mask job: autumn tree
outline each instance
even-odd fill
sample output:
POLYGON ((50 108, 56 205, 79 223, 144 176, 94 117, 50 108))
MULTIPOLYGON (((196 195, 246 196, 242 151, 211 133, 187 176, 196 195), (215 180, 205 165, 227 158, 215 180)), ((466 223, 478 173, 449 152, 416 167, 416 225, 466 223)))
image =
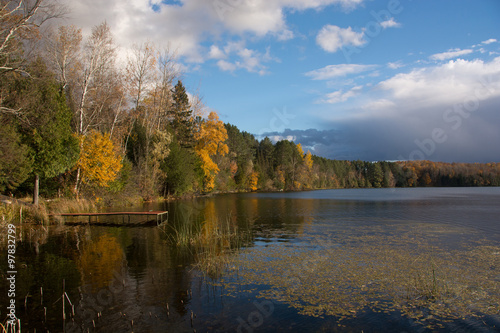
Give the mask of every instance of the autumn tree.
POLYGON ((225 124, 226 131, 228 136, 226 143, 229 149, 229 156, 232 162, 236 162, 236 172, 234 176, 234 180, 239 189, 246 189, 248 186, 248 178, 254 169, 257 150, 259 143, 252 134, 244 131, 240 131, 237 127, 231 124, 225 124))
POLYGON ((85 135, 99 119, 101 107, 92 102, 89 95, 93 92, 97 91, 102 88, 102 80, 114 69, 115 53, 115 48, 110 28, 106 22, 92 28, 92 34, 86 42, 83 49, 82 63, 82 67, 77 80, 77 85, 74 90, 74 96, 77 107, 76 114, 77 133, 81 135, 85 135))
MULTIPOLYGON (((102 103, 97 103, 98 97, 101 93, 106 94, 109 89, 102 84, 114 69, 115 53, 115 48, 109 26, 104 22, 92 29, 92 33, 88 40, 84 43, 81 70, 79 71, 75 86, 72 90, 74 101, 76 106, 75 115, 76 131, 80 136, 85 135, 102 120, 101 115, 103 108, 102 103)), ((74 190, 77 194, 81 175, 81 170, 77 168, 74 190)))
POLYGON ((70 87, 74 86, 78 71, 81 66, 81 50, 82 34, 81 29, 74 26, 60 26, 57 31, 57 33, 53 33, 47 38, 46 57, 51 68, 56 75, 56 77, 63 87, 64 90, 70 87))
MULTIPOLYGON (((136 110, 139 111, 143 99, 147 94, 149 88, 150 90, 155 79, 157 58, 158 56, 154 46, 151 43, 147 42, 139 45, 133 45, 132 51, 128 58, 126 69, 126 80, 130 96, 131 96, 136 110)), ((143 122, 148 121, 148 114, 146 108, 142 114, 141 113, 143 122)))
POLYGON ((92 131, 87 135, 79 135, 81 149, 80 156, 76 166, 81 170, 80 182, 84 184, 94 184, 101 187, 107 187, 111 182, 115 180, 122 167, 121 156, 118 155, 114 146, 108 135, 96 131, 92 131))
POLYGON ((204 190, 208 192, 212 191, 215 185, 214 181, 216 174, 220 171, 218 166, 211 157, 217 154, 224 155, 228 154, 228 147, 225 142, 228 138, 227 133, 223 122, 219 120, 218 116, 215 112, 211 112, 206 120, 202 121, 197 132, 195 134, 196 145, 195 150, 202 162, 201 166, 205 176, 204 183, 204 190))
POLYGON ((296 189, 312 189, 314 185, 313 184, 313 164, 312 155, 309 150, 303 157, 302 163, 299 163, 298 170, 297 180, 295 185, 296 189))
POLYGON ((311 152, 308 150, 307 154, 306 154, 304 159, 304 163, 307 168, 307 170, 311 171, 313 167, 313 161, 311 152))

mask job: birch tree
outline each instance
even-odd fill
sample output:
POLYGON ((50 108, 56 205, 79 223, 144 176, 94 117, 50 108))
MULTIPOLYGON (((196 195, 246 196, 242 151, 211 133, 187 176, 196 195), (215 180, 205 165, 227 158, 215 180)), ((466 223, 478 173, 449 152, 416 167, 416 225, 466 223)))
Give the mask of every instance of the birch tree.
POLYGON ((82 34, 81 29, 79 29, 74 26, 60 26, 57 32, 48 38, 46 50, 48 61, 58 80, 62 85, 64 90, 66 90, 69 84, 74 82, 76 79, 77 72, 81 67, 82 56, 81 52, 82 34))
POLYGON ((100 109, 92 108, 89 99, 89 95, 92 91, 99 89, 99 81, 113 70, 116 54, 110 29, 106 22, 92 28, 92 34, 85 44, 83 52, 82 67, 78 80, 75 100, 77 104, 77 133, 84 136, 89 130, 98 117, 100 109))
MULTIPOLYGON (((155 70, 157 61, 157 53, 154 46, 151 43, 147 42, 139 45, 134 45, 132 52, 129 56, 126 69, 126 80, 136 111, 139 111, 142 100, 152 86, 155 80, 156 72, 155 70)), ((147 121, 148 117, 147 111, 145 111, 144 117, 144 121, 147 121)))

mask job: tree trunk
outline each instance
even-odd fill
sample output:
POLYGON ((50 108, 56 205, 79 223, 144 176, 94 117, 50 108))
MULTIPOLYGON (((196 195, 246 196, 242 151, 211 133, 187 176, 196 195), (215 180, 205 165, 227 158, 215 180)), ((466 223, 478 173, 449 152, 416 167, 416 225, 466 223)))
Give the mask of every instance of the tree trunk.
POLYGON ((74 189, 74 193, 77 199, 79 199, 79 190, 80 176, 81 170, 78 166, 77 170, 76 179, 74 189))
POLYGON ((39 176, 37 173, 35 176, 35 180, 33 196, 33 204, 36 206, 40 205, 39 204, 39 176))

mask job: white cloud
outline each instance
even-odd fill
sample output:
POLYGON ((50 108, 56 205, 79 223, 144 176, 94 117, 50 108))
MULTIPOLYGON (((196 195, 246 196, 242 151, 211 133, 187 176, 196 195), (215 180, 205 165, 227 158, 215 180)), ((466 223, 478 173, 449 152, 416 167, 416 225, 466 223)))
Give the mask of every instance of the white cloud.
POLYGON ((371 110, 377 110, 384 111, 388 109, 391 109, 397 105, 392 101, 388 99, 382 98, 383 99, 379 99, 366 103, 363 107, 364 109, 371 110))
POLYGON ((363 39, 365 33, 361 32, 357 32, 353 31, 351 27, 344 29, 334 25, 325 25, 320 31, 317 36, 316 41, 319 46, 324 50, 328 52, 333 53, 337 51, 343 47, 347 45, 360 46, 367 42, 363 39))
POLYGON ((283 135, 267 135, 267 136, 274 144, 280 141, 286 140, 289 141, 293 142, 296 140, 296 136, 288 135, 287 136, 283 135))
POLYGON ((224 52, 218 47, 216 45, 212 45, 210 48, 209 55, 210 58, 215 59, 222 59, 226 58, 226 56, 224 52))
POLYGON ((356 96, 359 95, 363 87, 361 86, 356 86, 345 92, 342 90, 336 91, 328 94, 323 98, 316 101, 316 103, 323 104, 333 104, 341 102, 344 102, 351 98, 356 96))
POLYGON ((310 77, 314 80, 328 80, 336 77, 345 76, 349 74, 355 74, 371 70, 375 68, 375 65, 348 64, 341 64, 337 65, 331 65, 315 70, 305 73, 306 76, 310 77))
POLYGON ((462 49, 464 50, 458 49, 451 49, 449 51, 432 55, 430 57, 431 60, 439 60, 441 61, 449 59, 456 58, 460 56, 469 54, 473 52, 473 50, 471 49, 462 49))
POLYGON ((286 41, 294 38, 294 33, 292 31, 288 30, 284 30, 277 35, 277 39, 280 41, 286 41))
POLYGON ((395 21, 394 18, 389 18, 391 19, 381 22, 380 24, 384 29, 396 27, 401 27, 401 24, 395 21))
POLYGON ((497 42, 497 40, 492 38, 487 40, 486 40, 481 43, 481 44, 486 45, 497 42))
POLYGON ((468 98, 474 98, 478 90, 482 91, 490 97, 500 96, 500 56, 491 61, 487 62, 477 59, 469 61, 460 59, 437 66, 418 69, 415 69, 408 73, 400 73, 389 79, 379 83, 378 87, 389 92, 392 100, 406 101, 405 107, 411 109, 426 107, 430 105, 449 105, 462 102, 468 98), (490 83, 485 84, 485 80, 494 80, 490 83))
POLYGON ((390 62, 386 65, 391 69, 398 69, 404 66, 402 62, 400 61, 396 61, 398 62, 390 62))
POLYGON ((231 72, 236 70, 237 68, 238 67, 234 64, 224 60, 219 60, 217 63, 218 66, 221 70, 226 71, 231 71, 231 72))
MULTIPOLYGON (((366 0, 276 0, 272 1, 264 0, 253 0, 251 1, 211 1, 217 17, 224 26, 232 32, 240 34, 246 32, 250 32, 258 36, 263 36, 269 34, 276 36, 280 40, 287 40, 293 38, 293 32, 287 28, 285 11, 288 9, 292 11, 301 10, 314 9, 318 10, 331 5, 337 5, 341 7, 345 10, 350 10, 363 3, 366 0)), ((205 0, 195 0, 198 1, 207 1, 205 0)))
POLYGON ((242 40, 237 42, 229 42, 221 49, 216 46, 211 46, 210 54, 215 58, 220 59, 217 64, 220 69, 224 71, 230 71, 232 72, 238 69, 244 69, 250 72, 258 73, 260 76, 268 73, 267 68, 263 63, 275 60, 270 54, 270 50, 268 47, 264 54, 258 51, 247 48, 242 40), (228 59, 233 58, 231 61, 222 59, 228 59))
POLYGON ((335 5, 347 10, 354 8, 365 0, 281 0, 271 1, 263 0, 241 1, 226 1, 184 0, 173 3, 157 0, 110 0, 106 1, 96 0, 66 0, 66 5, 72 12, 62 24, 73 24, 82 28, 85 34, 89 34, 92 27, 105 21, 109 24, 117 42, 122 48, 127 49, 134 43, 139 44, 144 41, 146 35, 151 42, 161 46, 167 41, 173 50, 188 61, 200 63, 216 55, 202 47, 200 43, 212 40, 216 40, 223 34, 236 35, 249 34, 254 37, 272 36, 281 41, 285 41, 294 37, 294 32, 288 27, 285 14, 289 11, 313 9, 319 10, 327 6, 335 5))

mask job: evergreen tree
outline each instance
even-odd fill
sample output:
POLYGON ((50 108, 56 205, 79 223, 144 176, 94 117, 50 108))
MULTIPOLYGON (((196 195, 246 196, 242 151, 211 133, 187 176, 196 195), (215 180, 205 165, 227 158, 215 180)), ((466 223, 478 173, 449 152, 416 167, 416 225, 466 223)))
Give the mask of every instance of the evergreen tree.
POLYGON ((170 145, 170 154, 165 159, 161 165, 161 169, 166 173, 166 180, 164 190, 165 194, 170 195, 170 194, 179 195, 196 190, 196 186, 200 177, 200 175, 196 172, 200 170, 199 165, 199 161, 196 155, 191 149, 183 148, 177 140, 174 140, 170 145))
POLYGON ((167 115, 170 119, 170 123, 180 145, 185 148, 192 148, 194 145, 193 127, 194 123, 192 116, 192 112, 187 93, 180 79, 172 91, 173 103, 171 108, 167 113, 167 115))
POLYGON ((0 114, 0 122, 3 126, 0 126, 0 192, 3 192, 7 190, 12 190, 16 188, 27 179, 32 169, 32 160, 28 154, 29 153, 29 149, 26 145, 21 143, 21 138, 15 127, 9 119, 5 116, 0 114))
POLYGON ((376 188, 379 188, 383 186, 384 176, 383 170, 379 161, 375 163, 372 163, 368 164, 368 174, 369 182, 370 180, 372 186, 376 188))
POLYGON ((134 165, 136 167, 140 166, 141 164, 145 162, 147 154, 147 131, 146 127, 139 122, 135 121, 131 130, 129 138, 127 142, 127 157, 134 165))
POLYGON ((79 155, 79 147, 78 140, 72 135, 71 124, 72 114, 67 105, 64 92, 52 75, 48 73, 44 63, 39 58, 31 67, 31 78, 18 76, 16 88, 13 92, 26 111, 26 121, 20 124, 23 141, 30 149, 30 154, 33 161, 34 191, 33 200, 34 204, 38 204, 39 181, 40 177, 47 178, 54 177, 72 168, 75 164, 79 155))

